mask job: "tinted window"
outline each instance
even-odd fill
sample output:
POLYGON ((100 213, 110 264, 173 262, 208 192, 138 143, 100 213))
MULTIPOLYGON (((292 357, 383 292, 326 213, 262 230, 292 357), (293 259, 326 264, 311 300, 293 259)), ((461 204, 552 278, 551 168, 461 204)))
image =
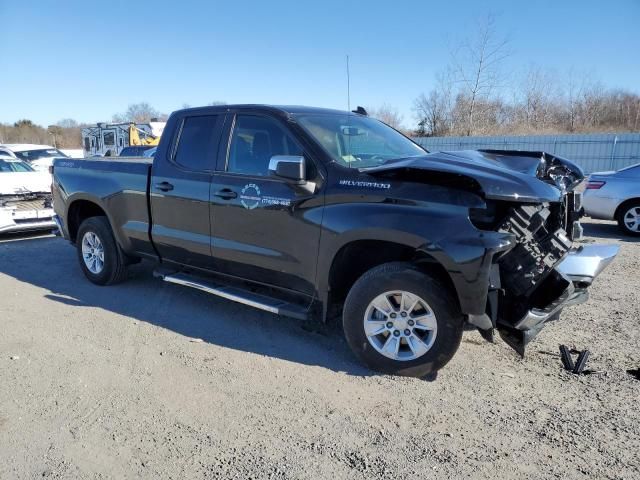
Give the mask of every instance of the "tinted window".
POLYGON ((273 119, 255 116, 238 115, 233 133, 227 170, 231 172, 254 175, 268 175, 268 167, 270 158, 275 155, 303 155, 302 150, 288 133, 273 119))
POLYGON ((126 147, 121 150, 119 155, 122 156, 134 156, 137 154, 137 150, 136 147, 126 147))
POLYGON ((0 173, 13 172, 34 172, 33 168, 24 162, 14 161, 6 161, 0 160, 0 173))
POLYGON ((2 173, 13 172, 13 170, 10 164, 11 163, 0 160, 0 172, 2 173))
POLYGON ((62 157, 66 158, 68 157, 57 149, 39 149, 37 150, 31 150, 27 151, 15 152, 17 157, 23 160, 30 161, 42 158, 49 158, 62 157))
POLYGON ((189 117, 184 119, 174 159, 176 163, 190 170, 199 171, 214 170, 217 145, 217 133, 216 128, 219 116, 217 115, 189 117))
POLYGON ((120 156, 143 156, 143 153, 153 147, 149 146, 129 146, 123 148, 120 153, 120 156))
POLYGON ((12 162, 11 165, 13 168, 15 172, 31 172, 35 170, 30 166, 24 162, 12 162))

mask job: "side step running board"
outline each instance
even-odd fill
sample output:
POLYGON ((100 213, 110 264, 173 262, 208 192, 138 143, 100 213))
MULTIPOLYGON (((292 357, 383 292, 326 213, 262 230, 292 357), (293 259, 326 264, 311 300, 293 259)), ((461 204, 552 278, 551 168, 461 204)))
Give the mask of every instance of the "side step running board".
POLYGON ((153 273, 167 282, 194 288, 226 299, 279 315, 286 316, 302 320, 308 320, 308 312, 304 307, 275 298, 246 290, 236 287, 217 284, 207 279, 204 279, 183 273, 165 273, 158 271, 153 273))

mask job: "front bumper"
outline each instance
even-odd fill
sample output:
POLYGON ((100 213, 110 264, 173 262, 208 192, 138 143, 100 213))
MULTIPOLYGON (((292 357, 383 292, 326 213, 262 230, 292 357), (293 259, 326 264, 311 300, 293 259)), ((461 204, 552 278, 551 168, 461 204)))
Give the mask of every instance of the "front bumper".
POLYGON ((581 246, 571 252, 565 258, 556 268, 561 273, 570 278, 574 284, 578 284, 584 286, 589 286, 593 281, 614 259, 619 251, 619 247, 615 245, 610 245, 597 244, 581 246))
POLYGON ((591 285, 593 281, 613 260, 619 251, 619 247, 614 245, 590 245, 582 246, 570 252, 561 263, 556 266, 556 270, 567 280, 568 286, 560 296, 543 309, 530 309, 514 326, 520 330, 529 330, 545 322, 558 313, 565 307, 585 302, 588 298, 587 287, 591 285))
POLYGON ((24 211, 19 211, 7 209, 0 209, 0 234, 27 231, 51 229, 56 227, 53 217, 53 209, 47 209, 24 211))
POLYGON ((579 247, 568 254, 555 268, 558 273, 566 282, 567 286, 556 299, 543 308, 532 308, 513 324, 513 329, 510 328, 500 332, 503 339, 519 353, 523 356, 526 345, 537 335, 547 322, 558 318, 561 311, 566 307, 585 302, 588 298, 588 288, 596 277, 610 264, 618 253, 619 247, 614 245, 590 245, 579 247))

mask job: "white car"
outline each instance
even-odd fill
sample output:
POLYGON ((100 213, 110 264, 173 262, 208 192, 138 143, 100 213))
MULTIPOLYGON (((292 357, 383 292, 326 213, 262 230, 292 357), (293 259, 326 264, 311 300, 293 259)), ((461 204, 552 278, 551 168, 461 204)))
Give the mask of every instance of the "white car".
POLYGON ((35 170, 48 172, 50 166, 52 165, 55 158, 67 158, 69 157, 56 148, 48 145, 28 144, 4 144, 0 146, 0 153, 5 153, 29 163, 35 170))
POLYGON ((620 228, 624 233, 635 236, 640 236, 640 164, 636 164, 617 171, 592 173, 589 177, 583 197, 583 204, 586 214, 593 218, 611 220, 616 220, 620 228))
POLYGON ((51 190, 51 176, 47 173, 34 170, 28 163, 0 152, 0 234, 11 232, 47 229, 52 229, 56 227, 53 217, 51 190))

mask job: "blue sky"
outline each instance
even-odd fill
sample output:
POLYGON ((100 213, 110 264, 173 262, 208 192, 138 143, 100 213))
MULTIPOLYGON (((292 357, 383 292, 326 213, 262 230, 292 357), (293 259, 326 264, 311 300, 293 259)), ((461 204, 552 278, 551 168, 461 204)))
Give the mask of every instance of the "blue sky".
POLYGON ((593 76, 606 86, 626 88, 640 93, 640 0, 494 1, 356 1, 249 1, 111 1, 104 2, 0 0, 0 58, 4 69, 0 81, 0 123, 27 118, 45 126, 66 117, 88 122, 110 120, 114 113, 124 111, 129 103, 146 101, 165 113, 189 104, 196 107, 219 99, 228 103, 277 103, 346 108, 345 54, 351 55, 351 106, 389 104, 399 109, 407 125, 414 125, 412 109, 414 98, 433 87, 436 75, 449 61, 449 48, 469 33, 478 18, 489 13, 495 15, 500 34, 509 37, 512 53, 506 69, 517 74, 532 64, 548 67, 561 76, 571 70, 593 76))

